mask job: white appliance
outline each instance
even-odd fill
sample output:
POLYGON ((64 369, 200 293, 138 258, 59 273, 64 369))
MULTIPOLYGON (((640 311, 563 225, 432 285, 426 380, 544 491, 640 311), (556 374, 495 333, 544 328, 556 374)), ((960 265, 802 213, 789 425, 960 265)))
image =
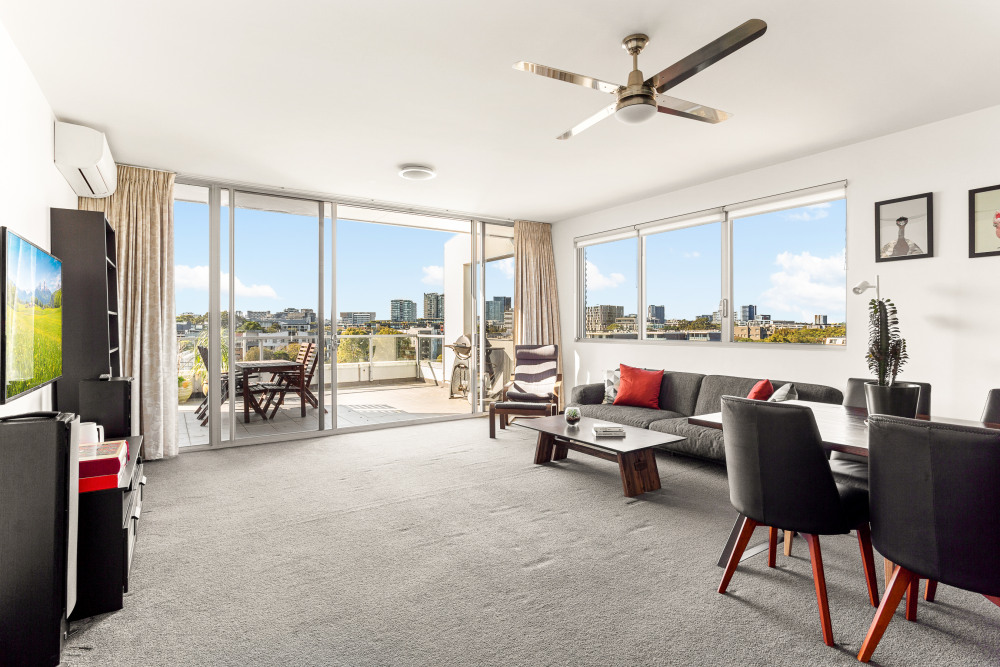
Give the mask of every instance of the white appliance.
POLYGON ((113 194, 117 185, 117 167, 111 153, 105 134, 94 129, 79 125, 56 121, 54 140, 54 160, 57 167, 77 194, 84 197, 103 198, 113 194))

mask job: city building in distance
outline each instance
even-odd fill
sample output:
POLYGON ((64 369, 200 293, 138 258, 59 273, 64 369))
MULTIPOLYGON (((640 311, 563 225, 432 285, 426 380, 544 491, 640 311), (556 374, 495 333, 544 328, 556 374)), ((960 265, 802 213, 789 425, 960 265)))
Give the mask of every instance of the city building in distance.
POLYGON ((417 320, 417 307, 414 301, 407 299, 392 299, 390 303, 390 317, 393 322, 411 322, 417 320))
POLYGON ((376 319, 376 313, 373 311, 342 311, 340 314, 340 319, 344 326, 357 326, 367 324, 367 323, 376 319))
POLYGON ((423 298, 423 317, 426 319, 444 319, 444 293, 424 293, 423 298))
POLYGON ((504 318, 504 313, 511 308, 511 297, 507 296, 494 296, 490 301, 485 302, 485 319, 489 322, 502 323, 504 318))
POLYGON ((665 305, 649 305, 647 311, 647 323, 659 324, 663 323, 665 319, 665 305))
POLYGON ((617 319, 624 316, 624 307, 612 305, 597 305, 586 307, 586 330, 589 332, 597 332, 606 331, 609 326, 615 323, 617 319))

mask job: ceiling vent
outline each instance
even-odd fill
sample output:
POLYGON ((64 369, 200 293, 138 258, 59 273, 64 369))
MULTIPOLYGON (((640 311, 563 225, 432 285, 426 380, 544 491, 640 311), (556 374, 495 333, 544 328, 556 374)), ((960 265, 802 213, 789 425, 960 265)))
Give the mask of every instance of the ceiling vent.
POLYGON ((114 193, 117 185, 117 168, 109 148, 105 134, 87 127, 57 121, 55 125, 54 148, 54 159, 56 165, 76 193, 81 197, 102 198, 107 197, 114 193))

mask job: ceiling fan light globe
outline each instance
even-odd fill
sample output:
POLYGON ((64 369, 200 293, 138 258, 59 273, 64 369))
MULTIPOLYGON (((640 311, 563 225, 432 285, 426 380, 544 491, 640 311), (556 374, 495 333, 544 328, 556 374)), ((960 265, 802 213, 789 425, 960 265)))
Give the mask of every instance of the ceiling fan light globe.
POLYGON ((615 114, 616 119, 625 124, 639 124, 647 121, 657 114, 657 108, 655 104, 638 103, 620 107, 615 114))

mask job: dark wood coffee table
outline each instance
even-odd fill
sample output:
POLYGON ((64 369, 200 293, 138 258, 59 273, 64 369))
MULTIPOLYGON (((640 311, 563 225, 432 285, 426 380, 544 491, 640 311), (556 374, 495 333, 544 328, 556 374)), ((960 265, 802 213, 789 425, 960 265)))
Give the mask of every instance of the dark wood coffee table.
POLYGON ((609 422, 583 417, 576 426, 568 426, 562 414, 529 420, 517 421, 517 425, 539 432, 535 457, 535 464, 543 464, 567 458, 568 449, 618 463, 625 497, 634 497, 646 492, 662 488, 652 447, 682 440, 684 437, 623 425, 626 434, 624 438, 600 437, 593 435, 594 424, 605 424, 609 422))

